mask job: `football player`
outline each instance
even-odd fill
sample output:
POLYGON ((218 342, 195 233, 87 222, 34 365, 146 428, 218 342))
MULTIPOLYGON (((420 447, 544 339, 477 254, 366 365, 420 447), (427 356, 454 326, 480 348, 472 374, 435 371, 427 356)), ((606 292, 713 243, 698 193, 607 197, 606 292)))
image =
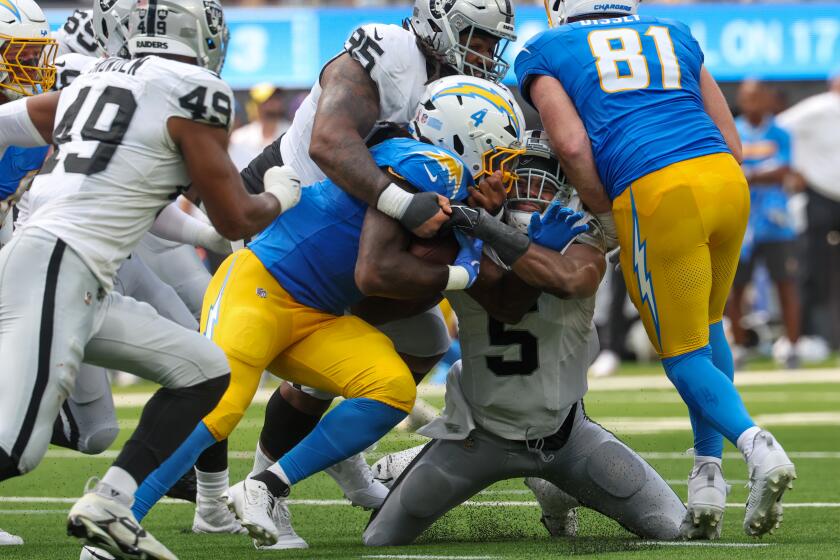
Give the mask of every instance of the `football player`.
MULTIPOLYGON (((8 115, 8 108, 4 106, 10 101, 49 90, 55 80, 54 60, 57 47, 54 40, 49 38, 49 27, 42 11, 33 0, 10 0, 0 3, 0 231, 6 239, 11 229, 11 207, 27 188, 46 158, 48 147, 21 148, 11 145, 7 138, 21 132, 32 134, 36 133, 8 115)), ((0 546, 22 544, 23 540, 0 529, 0 546)))
POLYGON ((562 164, 584 203, 601 213, 611 205, 621 249, 620 262, 628 290, 668 376, 688 406, 694 434, 695 464, 690 476, 688 510, 683 526, 684 536, 714 538, 720 534, 727 490, 721 470, 723 436, 738 446, 748 465, 750 489, 743 526, 747 535, 760 536, 776 528, 782 519, 781 497, 796 476, 794 466, 776 439, 753 423, 733 383, 733 361, 721 320, 737 265, 749 211, 749 192, 740 166, 741 146, 733 119, 717 84, 703 65, 703 52, 685 25, 674 21, 636 15, 638 0, 605 5, 593 0, 554 0, 549 9, 552 22, 559 25, 532 38, 516 58, 516 71, 523 96, 537 108, 562 164))
POLYGON ((227 238, 239 239, 256 233, 297 200, 299 184, 270 177, 263 195, 248 195, 225 151, 231 116, 231 91, 218 77, 226 49, 227 31, 221 6, 213 0, 148 3, 144 0, 132 11, 132 60, 104 59, 65 90, 13 102, 28 109, 14 118, 32 144, 55 143, 56 150, 33 183, 30 200, 32 215, 15 238, 0 251, 0 269, 6 279, 0 287, 0 348, 5 360, 0 426, 0 478, 4 479, 31 471, 44 455, 58 409, 72 387, 83 355, 91 364, 128 370, 165 385, 146 405, 139 426, 103 479, 73 506, 68 517, 68 531, 121 557, 175 558, 165 547, 137 524, 129 510, 137 484, 176 448, 198 420, 217 403, 229 383, 229 367, 222 352, 202 336, 159 317, 152 308, 112 292, 114 273, 160 211, 190 181, 205 199, 211 220, 227 238), (168 43, 168 56, 143 56, 154 31, 154 44, 168 43), (40 342, 38 352, 21 352, 33 339, 40 342))
MULTIPOLYGON (((381 509, 374 514, 362 537, 368 546, 408 545, 443 514, 495 482, 528 475, 527 485, 534 490, 543 509, 543 521, 553 536, 575 533, 575 516, 568 511, 577 501, 603 513, 643 538, 676 539, 686 509, 664 480, 633 451, 583 413, 587 369, 599 349, 593 318, 596 292, 606 265, 600 227, 579 236, 563 253, 551 252, 559 267, 552 288, 545 291, 530 285, 515 273, 484 263, 479 281, 466 292, 446 292, 458 317, 463 356, 448 373, 444 413, 419 431, 433 442, 382 458, 373 468, 378 478, 394 483, 381 509)), ((530 130, 516 172, 520 180, 509 196, 504 221, 532 235, 546 215, 566 206, 580 207, 575 193, 568 183, 544 133, 530 130)))
MULTIPOLYGON (((292 381, 346 397, 309 435, 279 461, 228 490, 229 504, 259 545, 274 545, 280 536, 276 520, 291 485, 367 448, 399 422, 413 406, 416 383, 388 337, 358 317, 343 313, 364 296, 357 286, 356 258, 365 252, 365 240, 360 238, 367 206, 326 180, 304 189, 299 206, 277 220, 245 248, 229 257, 215 275, 206 297, 201 330, 226 352, 232 367, 235 383, 180 450, 143 484, 137 506, 143 506, 146 490, 164 489, 192 465, 195 455, 214 442, 225 440, 245 413, 265 369, 292 381)), ((412 189, 437 193, 456 200, 465 201, 475 180, 495 172, 501 175, 507 164, 518 155, 524 119, 511 93, 505 88, 477 78, 453 77, 431 83, 427 103, 436 103, 439 96, 458 108, 447 116, 473 135, 461 134, 464 163, 456 155, 452 136, 443 135, 420 142, 398 127, 396 137, 377 142, 370 150, 376 162, 395 180, 412 189)), ((477 277, 480 243, 464 238, 454 266, 428 264, 408 252, 406 243, 399 251, 414 273, 411 280, 396 286, 404 298, 437 298, 442 288, 465 289, 477 277)), ((138 518, 146 513, 134 507, 138 518)))
MULTIPOLYGON (((508 70, 501 57, 509 41, 515 38, 512 3, 493 0, 453 0, 442 5, 438 0, 416 0, 412 17, 402 25, 368 24, 355 30, 342 51, 324 67, 315 85, 295 115, 292 126, 283 137, 271 145, 241 173, 249 192, 261 192, 263 175, 270 166, 289 165, 299 174, 303 184, 311 184, 328 178, 340 188, 401 221, 409 229, 424 235, 430 234, 446 219, 433 192, 411 195, 398 187, 372 160, 365 142, 381 121, 406 125, 413 117, 427 83, 449 74, 471 74, 498 82, 508 70)), ((424 376, 447 350, 450 343, 447 328, 437 307, 416 316, 378 326, 393 342, 417 378, 424 376)), ((279 458, 315 426, 334 396, 308 388, 299 391, 287 386, 273 395, 269 407, 272 422, 296 428, 275 433, 267 450, 270 457, 279 458)), ((226 454, 221 443, 202 456, 201 464, 215 467, 210 471, 198 467, 199 501, 194 526, 212 530, 237 530, 220 498, 228 479, 226 454)), ((388 491, 381 484, 372 482, 363 458, 357 457, 350 463, 326 471, 338 481, 345 495, 355 503, 367 507, 377 507, 388 491)), ((489 187, 470 191, 477 204, 488 203, 484 194, 493 190, 489 187)))

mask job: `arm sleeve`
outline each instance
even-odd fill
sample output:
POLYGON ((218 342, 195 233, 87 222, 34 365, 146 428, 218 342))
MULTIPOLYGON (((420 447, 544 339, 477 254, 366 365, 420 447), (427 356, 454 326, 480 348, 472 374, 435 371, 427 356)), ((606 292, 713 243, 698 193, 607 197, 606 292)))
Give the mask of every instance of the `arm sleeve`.
POLYGON ((226 240, 211 226, 191 216, 179 209, 177 201, 168 205, 161 211, 150 229, 151 233, 167 240, 194 246, 201 246, 221 254, 231 253, 230 242, 226 240))

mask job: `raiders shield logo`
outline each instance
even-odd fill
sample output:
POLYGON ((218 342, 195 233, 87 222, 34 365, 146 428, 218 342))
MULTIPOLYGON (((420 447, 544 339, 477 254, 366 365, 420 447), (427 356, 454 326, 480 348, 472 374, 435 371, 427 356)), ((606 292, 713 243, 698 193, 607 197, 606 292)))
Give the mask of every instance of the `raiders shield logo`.
POLYGON ((117 2, 119 0, 99 0, 99 4, 102 12, 104 13, 109 11, 117 2))
POLYGON ((432 15, 436 18, 441 18, 450 11, 455 4, 456 0, 430 0, 430 11, 432 15))
POLYGON ((222 8, 217 0, 204 0, 205 13, 207 21, 208 27, 212 34, 218 34, 220 30, 224 27, 224 16, 222 8))

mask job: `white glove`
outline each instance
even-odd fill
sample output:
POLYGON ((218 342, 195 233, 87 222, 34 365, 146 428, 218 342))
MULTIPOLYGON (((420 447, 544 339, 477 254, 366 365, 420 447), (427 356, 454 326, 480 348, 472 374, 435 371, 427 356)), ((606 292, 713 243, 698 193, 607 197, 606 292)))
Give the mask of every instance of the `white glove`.
POLYGON ((602 228, 606 244, 606 248, 608 252, 619 247, 619 243, 617 229, 614 219, 611 212, 604 212, 606 213, 594 214, 602 228))
POLYGON ((275 166, 267 170, 263 179, 264 188, 265 192, 274 196, 281 203, 281 213, 285 212, 292 208, 299 202, 301 195, 301 183, 297 174, 291 166, 287 165, 275 166))

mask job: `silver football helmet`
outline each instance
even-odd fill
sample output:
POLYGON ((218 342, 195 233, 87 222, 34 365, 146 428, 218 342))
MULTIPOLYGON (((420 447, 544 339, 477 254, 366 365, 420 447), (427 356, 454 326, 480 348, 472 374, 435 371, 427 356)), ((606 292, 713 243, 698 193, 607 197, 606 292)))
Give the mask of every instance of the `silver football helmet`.
POLYGON ((132 56, 138 56, 144 54, 160 54, 177 55, 196 58, 199 66, 220 74, 225 59, 229 36, 222 6, 218 0, 139 0, 130 13, 129 20, 128 49, 132 56))
POLYGON ((548 20, 549 27, 555 27, 563 24, 570 18, 583 15, 598 14, 612 14, 631 15, 637 13, 638 7, 641 0, 622 0, 618 2, 605 2, 601 0, 543 0, 548 20))
POLYGON ((97 42, 107 55, 122 58, 130 58, 128 47, 128 23, 132 8, 136 5, 137 0, 95 0, 93 7, 93 27, 97 42))
POLYGON ((519 157, 516 173, 518 179, 509 193, 506 204, 506 222, 526 233, 531 216, 535 212, 542 214, 552 202, 557 201, 568 207, 575 193, 573 188, 567 181, 561 165, 552 148, 547 133, 541 130, 530 130, 525 132, 524 153, 519 157))
POLYGON ((410 26, 416 35, 431 48, 442 56, 446 63, 456 69, 459 73, 482 78, 497 82, 503 78, 510 67, 502 58, 508 44, 516 39, 514 27, 514 10, 510 0, 415 0, 410 26), (470 42, 476 32, 498 39, 493 55, 488 57, 469 48, 470 42), (472 55, 481 59, 481 64, 474 64, 467 61, 467 55, 472 55))

